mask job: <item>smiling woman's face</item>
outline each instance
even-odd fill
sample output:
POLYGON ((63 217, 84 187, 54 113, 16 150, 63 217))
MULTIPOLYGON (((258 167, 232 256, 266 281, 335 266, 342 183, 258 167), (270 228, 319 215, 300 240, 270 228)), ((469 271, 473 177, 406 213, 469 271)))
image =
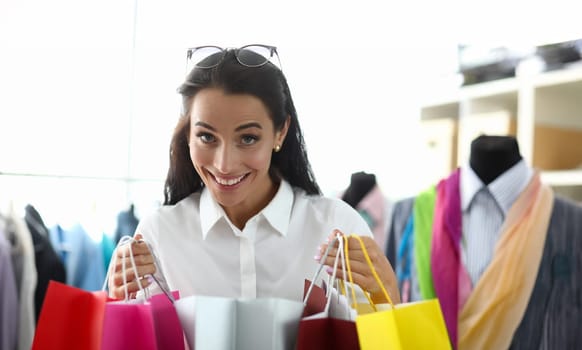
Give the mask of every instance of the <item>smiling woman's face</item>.
POLYGON ((268 110, 261 100, 251 95, 243 94, 225 94, 223 90, 216 88, 207 88, 198 92, 192 100, 190 119, 190 131, 189 144, 192 163, 205 185, 211 192, 214 198, 227 212, 258 211, 269 202, 274 194, 274 184, 268 173, 274 147, 282 144, 288 127, 276 132, 268 110))

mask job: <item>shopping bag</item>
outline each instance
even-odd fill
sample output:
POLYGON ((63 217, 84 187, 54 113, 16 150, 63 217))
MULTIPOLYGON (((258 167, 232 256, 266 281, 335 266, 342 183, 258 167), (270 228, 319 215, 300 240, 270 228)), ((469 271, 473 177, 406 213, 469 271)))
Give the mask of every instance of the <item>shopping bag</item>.
MULTIPOLYGON (((359 236, 353 234, 348 237, 354 237, 359 242, 367 262, 376 280, 389 303, 383 311, 369 299, 373 311, 365 314, 359 314, 356 318, 356 326, 361 350, 384 349, 452 349, 439 302, 435 299, 399 304, 394 304, 379 278, 369 257, 364 244, 359 236)), ((349 256, 346 256, 349 278, 352 283, 349 256)), ((346 241, 345 250, 348 255, 348 246, 346 241)))
MULTIPOLYGON (((136 299, 127 301, 123 300, 106 302, 105 315, 103 323, 102 349, 113 350, 139 349, 143 350, 184 349, 184 338, 180 323, 172 303, 165 294, 157 294, 152 296, 147 300, 136 299)), ((178 299, 180 294, 173 291, 173 298, 178 299)))
POLYGON ((349 350, 355 350, 360 349, 358 341, 358 335, 356 329, 355 323, 352 321, 326 317, 301 320, 297 341, 297 350, 306 350, 311 349, 315 350, 326 349, 349 350))
POLYGON ((360 315, 356 318, 356 323, 361 349, 365 350, 376 349, 451 349, 440 305, 437 299, 413 302, 396 305, 391 309, 360 315))
POLYGON ((311 293, 310 297, 305 299, 304 306, 304 310, 302 316, 304 318, 324 311, 327 301, 326 292, 323 288, 319 286, 314 284, 312 288, 312 282, 306 279, 304 283, 304 299, 307 294, 311 289, 311 293))
POLYGON ((295 348, 298 326, 303 310, 303 303, 286 299, 274 298, 262 298, 256 299, 203 296, 191 296, 177 300, 174 304, 190 349, 204 350, 291 350, 295 348))
MULTIPOLYGON (((311 280, 305 279, 304 284, 304 292, 303 296, 304 312, 303 311, 302 319, 318 314, 325 313, 327 314, 330 306, 329 297, 330 292, 324 280, 322 280, 322 287, 318 286, 316 282, 322 271, 324 266, 323 262, 327 259, 331 247, 337 242, 338 238, 336 237, 328 246, 322 257, 320 258, 320 262, 311 280)), ((339 256, 336 256, 334 263, 334 267, 337 267, 339 260, 339 256)), ((335 272, 328 280, 328 282, 335 278, 335 272)))
POLYGON ((131 349, 154 350, 158 350, 155 335, 153 317, 151 311, 151 305, 140 300, 133 300, 127 301, 123 300, 121 301, 111 301, 106 304, 105 316, 103 326, 103 330, 102 349, 113 350, 131 349))
MULTIPOLYGON (((109 299, 105 306, 105 313, 103 324, 102 349, 107 350, 123 350, 130 349, 153 350, 173 349, 184 350, 184 335, 173 303, 180 297, 178 291, 169 293, 166 286, 153 276, 151 276, 163 293, 150 296, 148 292, 140 286, 140 292, 137 299, 129 299, 127 291, 127 282, 123 283, 126 288, 125 299, 121 300, 115 300, 109 299)), ((121 239, 118 247, 129 243, 129 257, 135 273, 137 271, 130 244, 135 241, 127 235, 121 239)), ((158 268, 157 258, 150 245, 150 250, 158 268)), ((111 269, 110 265, 104 286, 106 287, 111 269)), ((115 266, 115 257, 110 264, 115 266)), ((122 265, 124 277, 126 267, 122 265)), ((136 279, 140 277, 136 275, 136 279)))
MULTIPOLYGON (((336 282, 335 273, 340 261, 345 269, 345 259, 343 259, 343 237, 338 236, 331 242, 321 260, 321 262, 325 260, 331 247, 338 241, 338 254, 335 259, 333 273, 328 280, 328 284, 324 284, 325 289, 310 281, 306 281, 306 289, 304 297, 304 305, 310 305, 312 309, 321 308, 320 312, 305 316, 300 320, 297 341, 297 350, 317 350, 324 349, 355 350, 359 349, 358 337, 355 322, 355 310, 351 309, 350 305, 345 296, 345 284, 337 283, 340 290, 334 286, 336 282)), ((311 281, 316 281, 323 267, 323 263, 321 263, 311 281)))
POLYGON ((101 350, 102 329, 107 296, 104 291, 90 292, 55 281, 50 281, 46 292, 32 344, 32 350, 53 349, 72 349, 101 350))
POLYGON ((179 300, 180 296, 178 291, 174 291, 172 294, 174 301, 173 303, 165 294, 157 294, 150 297, 149 301, 151 306, 158 349, 185 350, 185 337, 174 305, 175 300, 179 300))

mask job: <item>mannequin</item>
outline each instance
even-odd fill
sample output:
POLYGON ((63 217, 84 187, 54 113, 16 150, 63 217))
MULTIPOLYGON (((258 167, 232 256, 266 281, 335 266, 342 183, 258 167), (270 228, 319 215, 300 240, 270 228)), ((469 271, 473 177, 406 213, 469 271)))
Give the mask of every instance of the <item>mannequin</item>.
MULTIPOLYGON (((522 349, 539 349, 582 348, 582 337, 578 330, 582 321, 582 281, 579 277, 582 270, 582 240, 579 236, 582 232, 582 208, 580 204, 556 194, 552 199, 540 196, 529 202, 521 201, 521 205, 551 203, 543 212, 550 215, 546 235, 537 235, 538 243, 541 236, 544 241, 537 271, 530 271, 518 278, 517 272, 504 279, 506 283, 535 276, 530 296, 519 300, 527 300, 524 311, 518 312, 521 317, 513 326, 516 330, 511 334, 510 344, 500 348, 522 349)), ((473 140, 471 144, 470 166, 486 186, 490 184, 522 160, 516 139, 512 136, 488 136, 482 135, 473 140)), ((417 195, 411 199, 404 199, 395 203, 390 228, 389 242, 386 254, 397 271, 402 271, 406 260, 398 261, 398 251, 403 240, 406 223, 413 213, 417 195)), ((413 259, 410 294, 410 301, 418 300, 423 297, 415 289, 420 285, 416 258, 413 259)), ((505 250, 506 257, 519 257, 516 261, 510 258, 506 261, 518 262, 528 256, 525 250, 505 250)), ((521 241, 530 244, 533 232, 541 227, 545 230, 544 225, 533 224, 520 232, 528 239, 521 241)), ((495 308, 499 307, 497 315, 502 322, 504 314, 510 315, 509 307, 506 314, 500 303, 492 303, 495 308)), ((502 274, 489 273, 489 281, 481 280, 473 288, 490 282, 502 274)), ((483 303, 472 303, 486 306, 487 298, 494 289, 481 293, 483 303)), ((452 214, 446 213, 440 221, 450 227, 452 214)), ((524 220, 539 221, 540 215, 525 215, 524 220)), ((512 240, 520 235, 517 230, 511 229, 511 234, 512 240)), ((495 312, 486 315, 482 320, 489 320, 495 312)), ((484 219, 490 221, 486 226, 490 226, 491 216, 485 215, 484 219)), ((470 348, 499 348, 499 347, 478 346, 470 348)), ((482 256, 482 248, 473 258, 482 256)), ((492 266, 498 268, 506 265, 500 263, 492 266)), ((545 186, 547 194, 547 185, 540 185, 540 193, 545 186)), ((506 244, 512 242, 507 239, 502 242, 506 244)), ((464 237, 463 244, 470 242, 464 237)), ((500 335, 489 339, 498 340, 500 335)), ((468 317, 467 321, 479 319, 468 317)), ((430 229, 433 239, 435 231, 430 229)), ((514 228, 520 222, 514 221, 514 228)), ((472 335, 483 334, 474 331, 472 335)), ((435 266, 431 261, 431 271, 435 266)), ((522 268, 535 266, 528 264, 522 268)), ((515 302, 506 306, 516 306, 515 302)), ((518 212, 518 206, 513 212, 518 212)), ((433 275, 433 287, 435 282, 433 275)))
POLYGON ((361 200, 369 193, 376 184, 376 178, 374 174, 370 174, 363 172, 356 172, 351 175, 351 181, 349 186, 343 194, 342 199, 347 203, 354 208, 358 205, 361 200))
POLYGON ((481 135, 472 141, 471 146, 471 153, 469 162, 471 167, 486 186, 500 175, 520 161, 522 158, 517 141, 513 136, 501 136, 481 135))
POLYGON ((385 247, 387 232, 387 223, 389 218, 391 206, 388 200, 384 196, 377 183, 375 175, 361 171, 352 174, 350 184, 340 198, 357 211, 364 219, 368 224, 374 234, 374 238, 381 247, 385 247))

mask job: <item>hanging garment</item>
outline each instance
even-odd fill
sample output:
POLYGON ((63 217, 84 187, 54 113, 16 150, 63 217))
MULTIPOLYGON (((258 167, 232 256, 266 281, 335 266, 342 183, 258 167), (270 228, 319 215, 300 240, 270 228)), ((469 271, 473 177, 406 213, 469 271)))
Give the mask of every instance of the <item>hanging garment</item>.
POLYGON ((71 227, 66 229, 57 224, 49 229, 49 234, 52 245, 64 264, 67 276, 66 280, 66 284, 80 288, 89 291, 97 291, 101 289, 103 281, 105 278, 105 265, 103 261, 103 249, 100 245, 100 242, 95 242, 80 224, 76 224, 71 227))
POLYGON ((403 234, 413 207, 415 199, 413 196, 396 201, 393 205, 387 237, 387 242, 385 248, 385 254, 392 266, 396 267, 396 258, 398 247, 402 239, 403 234))
POLYGON ((487 348, 500 349, 509 348, 514 333, 522 320, 534 287, 537 273, 540 265, 548 229, 554 196, 551 189, 541 183, 539 175, 536 173, 529 184, 511 207, 504 223, 490 263, 468 297, 466 302, 460 311, 458 327, 459 333, 458 344, 461 349, 487 348))
POLYGON ((25 206, 25 216, 24 218, 31 235, 34 247, 35 255, 35 265, 37 272, 37 284, 35 292, 35 319, 37 322, 39 316, 46 291, 50 280, 66 283, 66 274, 65 267, 53 248, 48 235, 48 231, 38 211, 31 205, 25 206))
POLYGON ((390 216, 391 204, 383 194, 378 185, 377 185, 372 188, 372 190, 365 195, 355 208, 366 221, 368 224, 374 235, 374 239, 380 247, 386 246, 388 219, 390 216))
POLYGON ((115 244, 118 243, 122 236, 128 235, 133 236, 135 232, 138 225, 139 221, 135 214, 135 209, 133 204, 131 204, 128 210, 119 212, 117 216, 117 224, 114 235, 115 244))
POLYGON ((2 217, 0 217, 0 308, 0 349, 13 350, 17 349, 18 335, 18 328, 19 312, 17 288, 12 264, 10 243, 6 238, 6 234, 3 228, 4 224, 2 217))
POLYGON ((532 294, 523 318, 513 337, 511 348, 516 350, 537 349, 582 349, 582 336, 579 329, 582 321, 582 253, 582 206, 569 199, 557 195, 553 202, 553 207, 542 258, 532 294))
MULTIPOLYGON (((582 282, 579 277, 582 272, 582 258, 579 253, 582 249, 582 206, 557 195, 553 200, 549 200, 551 209, 551 215, 542 252, 541 263, 533 275, 537 276, 531 292, 531 297, 525 299, 527 303, 521 317, 517 322, 516 329, 510 333, 510 349, 552 348, 582 348, 582 339, 577 328, 582 322, 582 282)), ((408 219, 406 215, 412 211, 409 207, 410 199, 406 199, 406 203, 395 202, 391 228, 394 242, 388 246, 387 255, 394 254, 394 249, 401 243, 398 239, 404 231, 404 225, 394 224, 408 219), (397 210, 403 208, 408 210, 397 210)), ((411 279, 418 279, 417 269, 413 268, 411 272, 411 279)))
POLYGON ((37 273, 35 265, 34 247, 32 241, 31 235, 24 220, 11 211, 7 216, 7 226, 8 236, 10 237, 13 262, 13 267, 16 265, 14 272, 18 294, 18 349, 25 350, 30 349, 34 335, 35 329, 34 295, 37 281, 37 273))

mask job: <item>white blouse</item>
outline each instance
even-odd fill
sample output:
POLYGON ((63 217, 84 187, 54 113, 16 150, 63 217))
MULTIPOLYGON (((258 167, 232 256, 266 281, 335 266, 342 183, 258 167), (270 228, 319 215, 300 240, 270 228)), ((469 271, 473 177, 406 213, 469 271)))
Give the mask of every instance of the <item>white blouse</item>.
POLYGON ((229 297, 276 297, 302 301, 304 279, 311 279, 318 266, 314 259, 319 247, 336 228, 347 234, 354 233, 364 236, 372 236, 370 229, 359 213, 340 199, 306 194, 303 190, 291 187, 289 183, 282 181, 274 198, 263 210, 248 221, 242 231, 232 224, 221 207, 205 187, 201 192, 194 193, 172 206, 163 206, 140 222, 137 229, 151 245, 161 264, 161 269, 170 289, 179 291, 182 297, 193 295, 207 295, 229 297))

